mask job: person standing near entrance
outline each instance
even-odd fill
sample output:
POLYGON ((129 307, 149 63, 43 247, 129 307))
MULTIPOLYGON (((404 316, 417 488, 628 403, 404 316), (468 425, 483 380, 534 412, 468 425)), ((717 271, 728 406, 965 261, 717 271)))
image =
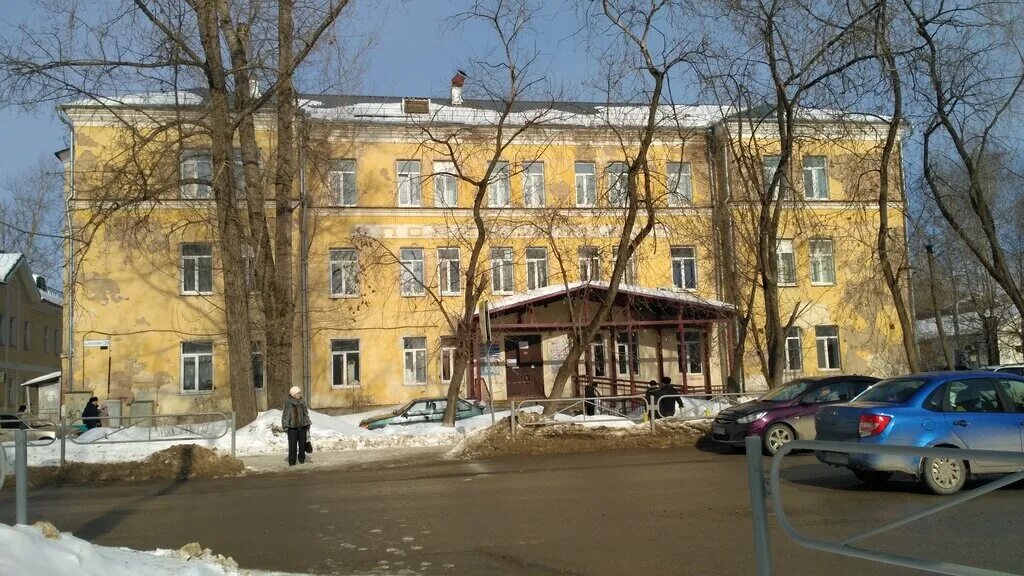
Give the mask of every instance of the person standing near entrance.
POLYGON ((304 464, 306 454, 305 447, 307 434, 311 423, 307 407, 302 398, 302 391, 298 386, 292 386, 289 392, 289 396, 282 410, 282 428, 287 433, 288 447, 288 466, 294 466, 297 459, 299 464, 304 464))
POLYGON ((585 412, 587 416, 593 416, 596 414, 598 401, 596 400, 600 395, 593 383, 590 383, 585 386, 584 393, 586 399, 585 404, 585 412))
POLYGON ((97 397, 93 396, 89 400, 82 412, 81 418, 87 430, 91 430, 100 426, 100 411, 97 397))

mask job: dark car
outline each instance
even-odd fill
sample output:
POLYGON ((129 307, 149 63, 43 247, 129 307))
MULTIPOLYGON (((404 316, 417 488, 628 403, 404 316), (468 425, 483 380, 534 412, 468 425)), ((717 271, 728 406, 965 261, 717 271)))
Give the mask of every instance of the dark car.
MULTIPOLYGON (((435 397, 415 400, 407 403, 392 412, 367 418, 360 422, 360 427, 372 430, 391 425, 401 425, 431 422, 440 422, 443 418, 447 403, 447 397, 435 397)), ((456 420, 482 415, 484 411, 483 406, 475 402, 459 399, 456 414, 456 420)))
MULTIPOLYGON (((1020 453, 1024 447, 1024 378, 1012 374, 983 371, 963 371, 914 374, 882 381, 849 403, 832 406, 820 411, 816 418, 817 439, 865 444, 988 450, 1020 453)), ((850 468, 857 478, 867 483, 879 483, 888 480, 895 471, 917 476, 935 494, 951 494, 961 489, 969 475, 1016 472, 1020 466, 1010 462, 870 454, 854 454, 820 451, 815 454, 823 463, 850 468)))
POLYGON ((755 435, 761 437, 764 453, 774 455, 782 445, 796 439, 815 439, 814 415, 822 405, 849 401, 880 379, 868 376, 846 375, 835 376, 799 378, 791 381, 756 399, 722 411, 715 419, 712 426, 712 438, 715 442, 737 446, 743 445, 746 436, 755 435))

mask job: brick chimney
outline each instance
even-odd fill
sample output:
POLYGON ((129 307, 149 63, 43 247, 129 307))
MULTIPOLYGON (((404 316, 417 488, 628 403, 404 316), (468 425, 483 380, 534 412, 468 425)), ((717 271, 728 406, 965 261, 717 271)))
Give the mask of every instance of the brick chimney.
POLYGON ((451 102, 453 106, 460 106, 463 104, 462 93, 462 89, 467 76, 462 70, 458 70, 451 80, 451 102))

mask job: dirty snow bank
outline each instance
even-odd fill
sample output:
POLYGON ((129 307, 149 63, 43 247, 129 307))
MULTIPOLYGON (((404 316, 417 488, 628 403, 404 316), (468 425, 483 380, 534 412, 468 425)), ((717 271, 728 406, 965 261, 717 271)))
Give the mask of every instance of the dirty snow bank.
POLYGON ((0 548, 5 552, 0 557, 0 576, 223 576, 285 576, 281 573, 270 573, 239 569, 233 559, 216 555, 194 543, 188 545, 179 550, 158 550, 151 552, 141 552, 123 548, 115 548, 95 545, 66 533, 60 533, 50 524, 41 522, 33 526, 8 526, 0 523, 0 548))

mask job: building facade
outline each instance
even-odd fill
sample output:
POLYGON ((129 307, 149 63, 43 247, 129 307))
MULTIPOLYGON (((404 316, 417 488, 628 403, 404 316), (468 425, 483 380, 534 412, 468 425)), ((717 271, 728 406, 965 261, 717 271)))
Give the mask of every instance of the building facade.
MULTIPOLYGON (((444 394, 455 362, 449 317, 461 309, 467 281, 484 281, 497 329, 492 349, 477 351, 489 360, 475 364, 463 392, 498 400, 547 394, 569 343, 566 334, 601 297, 621 237, 626 165, 643 116, 643 107, 574 103, 522 104, 508 119, 509 126, 532 126, 502 150, 492 172, 482 207, 490 239, 480 253, 482 278, 465 277, 473 246, 473 188, 462 176, 480 177, 491 166, 497 109, 488 102, 341 96, 304 98, 303 127, 308 141, 295 187, 297 239, 302 237, 294 275, 301 319, 296 319, 294 380, 308 386, 314 409, 345 409, 444 394)), ((77 288, 69 294, 68 322, 75 344, 71 386, 126 401, 151 401, 163 412, 228 407, 221 265, 209 185, 210 161, 200 138, 174 143, 147 157, 146 189, 127 209, 98 218, 125 189, 123 122, 153 123, 176 112, 148 97, 112 114, 110 102, 69 104, 63 108, 74 126, 70 196, 77 236, 91 238, 87 246, 75 247, 77 288), (109 339, 109 349, 83 348, 85 339, 109 339)), ((656 221, 625 271, 622 295, 576 372, 620 393, 661 375, 696 389, 721 388, 731 363, 743 364, 747 388, 763 387, 761 313, 752 253, 757 231, 753 198, 777 165, 778 141, 767 129, 744 136, 749 119, 713 106, 664 106, 650 157, 653 210, 639 215, 656 221), (745 355, 732 357, 737 318, 751 315, 745 355)), ((794 319, 786 341, 787 376, 841 372, 879 375, 891 371, 900 331, 875 269, 873 249, 878 220, 877 157, 885 123, 847 117, 807 122, 785 186, 777 252, 783 320, 794 319)), ((253 343, 254 387, 262 389, 262 353, 259 341, 253 343)), ((270 148, 274 125, 269 117, 257 121, 261 138, 270 148)), ((900 223, 901 197, 893 201, 900 223)))

